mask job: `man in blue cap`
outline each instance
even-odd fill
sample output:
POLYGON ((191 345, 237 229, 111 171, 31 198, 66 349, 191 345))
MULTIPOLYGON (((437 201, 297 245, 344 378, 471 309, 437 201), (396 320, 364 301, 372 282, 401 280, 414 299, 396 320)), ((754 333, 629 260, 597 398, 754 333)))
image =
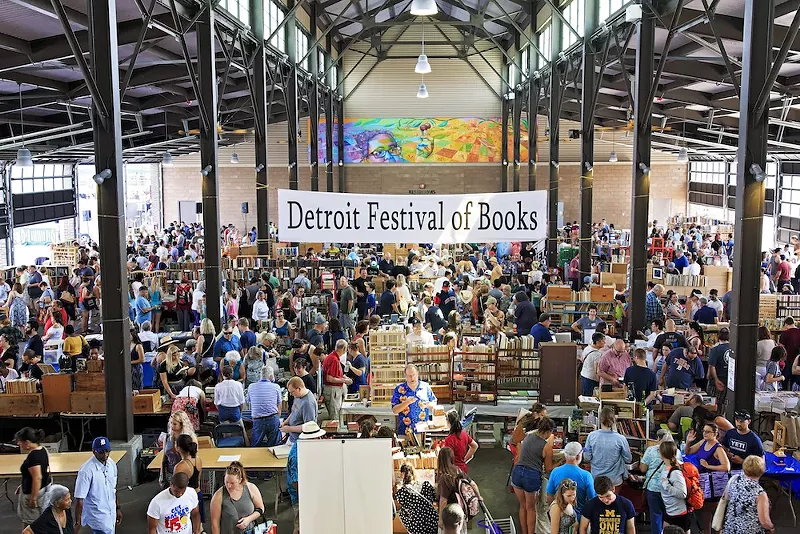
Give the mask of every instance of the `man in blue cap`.
POLYGON ((75 532, 78 533, 82 525, 86 526, 92 534, 114 534, 115 526, 121 524, 122 516, 116 492, 117 478, 118 473, 116 463, 110 457, 111 447, 109 439, 105 437, 96 437, 92 444, 93 457, 83 464, 78 473, 74 494, 76 505, 75 519, 76 517, 75 532))

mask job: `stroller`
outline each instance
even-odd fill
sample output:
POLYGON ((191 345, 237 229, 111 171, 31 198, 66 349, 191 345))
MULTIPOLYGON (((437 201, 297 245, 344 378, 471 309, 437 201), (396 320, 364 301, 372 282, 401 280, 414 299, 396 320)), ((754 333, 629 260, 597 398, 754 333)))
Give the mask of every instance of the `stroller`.
POLYGON ((481 507, 484 514, 484 519, 477 522, 479 528, 486 530, 487 534, 516 534, 514 523, 512 518, 498 520, 494 520, 484 502, 481 500, 481 507))

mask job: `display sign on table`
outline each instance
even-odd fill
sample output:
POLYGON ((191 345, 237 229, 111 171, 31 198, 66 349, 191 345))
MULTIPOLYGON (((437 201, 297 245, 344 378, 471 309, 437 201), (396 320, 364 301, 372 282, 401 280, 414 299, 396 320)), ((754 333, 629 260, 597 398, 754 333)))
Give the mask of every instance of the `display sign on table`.
POLYGON ((312 241, 390 243, 416 242, 441 244, 450 243, 512 241, 537 241, 547 238, 547 191, 453 195, 432 195, 428 196, 334 193, 287 190, 279 190, 279 240, 286 242, 307 242, 312 241))

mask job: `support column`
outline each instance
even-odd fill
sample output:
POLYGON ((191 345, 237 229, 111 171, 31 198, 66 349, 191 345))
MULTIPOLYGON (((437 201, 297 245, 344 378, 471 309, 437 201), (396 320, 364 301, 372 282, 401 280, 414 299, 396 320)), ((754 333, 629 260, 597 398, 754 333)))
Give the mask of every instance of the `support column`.
POLYGON ((538 77, 529 81, 529 88, 527 108, 528 134, 528 191, 536 190, 536 181, 537 175, 536 166, 538 146, 538 115, 539 99, 541 82, 538 77))
POLYGON ((512 191, 516 192, 520 190, 521 130, 522 124, 521 119, 524 97, 526 93, 523 89, 515 90, 515 97, 513 103, 512 127, 513 129, 513 170, 512 191))
MULTIPOLYGON (((501 103, 501 188, 501 192, 508 192, 508 180, 509 158, 508 150, 509 140, 509 110, 510 108, 509 93, 504 93, 501 103)), ((504 72, 508 73, 508 68, 504 66, 504 72)))
POLYGON ((310 11, 310 20, 311 48, 309 51, 309 67, 311 75, 311 86, 309 96, 309 114, 310 130, 308 134, 310 153, 310 177, 312 191, 319 191, 319 162, 318 151, 319 101, 319 87, 318 74, 319 70, 318 61, 319 56, 316 43, 317 41, 317 19, 319 7, 318 1, 315 0, 309 3, 310 11))
POLYGON ((558 237, 559 233, 558 220, 559 185, 559 159, 560 115, 563 87, 558 62, 562 39, 562 23, 560 17, 552 17, 551 28, 550 94, 550 107, 549 156, 550 160, 549 167, 548 223, 549 227, 547 250, 547 265, 549 269, 558 268, 558 237))
POLYGON ((643 10, 643 16, 640 22, 636 39, 636 80, 634 110, 634 138, 632 175, 632 202, 631 217, 632 221, 631 244, 631 260, 630 299, 628 315, 628 329, 632 340, 634 333, 645 328, 645 309, 647 264, 647 232, 650 184, 651 140, 651 122, 648 103, 654 82, 654 61, 655 17, 647 10, 643 10))
POLYGON ((217 111, 217 90, 216 75, 214 13, 211 0, 205 0, 206 5, 195 26, 197 42, 198 74, 201 97, 198 104, 204 108, 208 123, 200 120, 200 141, 202 193, 205 259, 205 278, 207 310, 207 316, 219 332, 221 327, 221 253, 218 232, 220 227, 219 206, 217 111))
MULTIPOLYGON (((338 189, 341 194, 346 191, 344 158, 345 160, 344 139, 344 99, 342 94, 336 95, 337 101, 336 105, 337 117, 337 146, 338 156, 337 160, 338 172, 338 189)), ((337 80, 342 80, 343 72, 343 57, 340 55, 338 59, 337 72, 337 80)), ((344 91, 344 85, 342 84, 342 91, 344 91)))
MULTIPOLYGON (((541 83, 538 73, 537 67, 538 63, 538 54, 533 46, 529 46, 528 57, 528 73, 529 71, 527 102, 528 140, 528 191, 536 190, 537 135, 538 131, 537 118, 541 83)), ((531 36, 536 35, 537 16, 531 16, 529 27, 531 36)), ((536 0, 531 0, 530 5, 532 13, 536 13, 537 4, 536 0)))
POLYGON ((288 13, 286 16, 287 20, 285 24, 286 32, 286 50, 288 58, 289 70, 284 94, 287 113, 288 171, 288 182, 290 190, 299 190, 298 171, 298 95, 297 86, 298 82, 297 69, 297 25, 294 7, 297 0, 287 0, 288 13))
POLYGON ((103 304, 102 323, 104 338, 106 395, 107 438, 129 442, 134 436, 129 349, 130 339, 127 294, 127 273, 124 254, 125 232, 125 214, 119 68, 116 10, 116 0, 93 0, 89 5, 92 75, 96 83, 103 106, 109 113, 105 122, 97 112, 98 106, 92 106, 95 152, 95 170, 98 175, 109 169, 110 175, 97 188, 99 243, 102 265, 103 304))
POLYGON ((268 121, 267 112, 268 108, 267 75, 268 70, 266 52, 264 29, 264 0, 250 0, 250 10, 255 38, 259 44, 253 66, 254 92, 253 99, 254 104, 255 134, 256 193, 257 237, 257 247, 259 255, 269 255, 269 240, 268 163, 267 132, 268 121))
MULTIPOLYGON (((326 144, 326 192, 333 192, 333 168, 335 164, 333 160, 334 132, 334 107, 335 97, 334 88, 328 88, 325 99, 325 108, 326 128, 325 132, 326 144)), ((332 45, 332 34, 329 32, 326 39, 325 72, 330 72, 332 61, 331 55, 333 50, 332 45)), ((323 81, 330 87, 329 78, 323 81)))
MULTIPOLYGON (((736 204, 735 242, 747 244, 747 251, 761 250, 763 218, 765 203, 765 177, 766 167, 769 112, 756 113, 758 97, 771 70, 772 60, 772 29, 774 17, 774 3, 760 0, 747 0, 745 5, 739 129, 736 204)), ((735 372, 729 375, 728 385, 733 385, 733 402, 728 401, 729 416, 736 410, 746 409, 753 413, 755 396, 754 377, 755 373, 760 283, 760 264, 757 254, 746 254, 741 247, 734 256, 733 307, 731 318, 731 346, 735 372)))
POLYGON ((596 76, 595 70, 596 54, 592 41, 590 37, 599 22, 599 6, 596 0, 585 1, 584 28, 583 55, 581 109, 581 149, 580 232, 579 276, 581 280, 586 276, 591 276, 592 227, 594 144, 594 111, 596 76))

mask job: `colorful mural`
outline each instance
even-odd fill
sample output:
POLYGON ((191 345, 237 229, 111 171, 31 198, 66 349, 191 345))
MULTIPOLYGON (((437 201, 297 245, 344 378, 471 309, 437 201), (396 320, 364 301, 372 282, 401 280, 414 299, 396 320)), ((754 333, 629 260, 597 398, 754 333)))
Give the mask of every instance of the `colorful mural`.
MULTIPOLYGON (((346 119, 344 126, 345 149, 344 164, 363 163, 501 163, 502 125, 499 118, 373 118, 369 119, 346 119)), ((319 150, 319 162, 325 162, 325 122, 321 121, 318 128, 319 150)), ((521 161, 527 162, 527 123, 523 120, 521 161)), ((509 126, 509 159, 512 153, 511 135, 509 126)))

